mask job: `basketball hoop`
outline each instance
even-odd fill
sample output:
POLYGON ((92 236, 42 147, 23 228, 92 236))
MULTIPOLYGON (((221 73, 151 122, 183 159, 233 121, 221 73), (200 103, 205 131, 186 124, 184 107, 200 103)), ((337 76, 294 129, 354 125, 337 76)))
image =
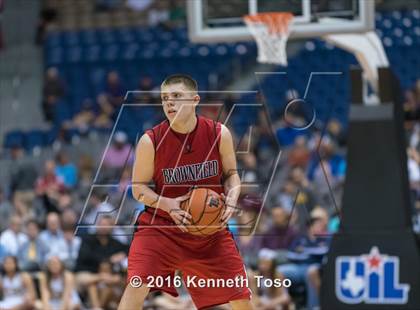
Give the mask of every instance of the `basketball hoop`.
POLYGON ((262 63, 266 63, 287 65, 287 60, 286 45, 290 32, 290 28, 289 26, 293 19, 293 14, 286 12, 267 12, 253 15, 248 15, 244 16, 244 21, 256 41, 258 49, 258 56, 257 60, 262 63))

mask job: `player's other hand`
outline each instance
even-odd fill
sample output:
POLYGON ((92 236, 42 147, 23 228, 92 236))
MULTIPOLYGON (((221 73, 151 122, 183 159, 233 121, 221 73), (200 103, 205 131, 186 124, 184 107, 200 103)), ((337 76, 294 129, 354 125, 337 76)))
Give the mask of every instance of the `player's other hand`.
POLYGON ((186 211, 182 210, 180 206, 182 202, 188 199, 189 199, 189 195, 185 195, 175 198, 165 198, 165 208, 167 212, 173 220, 179 229, 184 232, 188 232, 188 229, 184 226, 186 225, 190 225, 191 223, 192 216, 186 211))
POLYGON ((226 203, 226 197, 224 193, 222 193, 221 196, 221 198, 225 204, 224 212, 223 213, 221 217, 221 224, 222 226, 226 226, 230 218, 232 217, 236 210, 237 209, 235 205, 233 205, 226 203))

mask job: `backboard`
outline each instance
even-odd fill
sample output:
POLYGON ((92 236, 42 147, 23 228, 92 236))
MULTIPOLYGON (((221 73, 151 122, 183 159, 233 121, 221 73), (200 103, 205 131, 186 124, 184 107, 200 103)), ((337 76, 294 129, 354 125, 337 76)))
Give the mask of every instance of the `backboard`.
POLYGON ((290 38, 308 38, 320 36, 327 34, 365 32, 374 29, 374 10, 375 0, 187 0, 189 36, 192 42, 230 42, 251 40, 252 37, 242 19, 244 15, 265 12, 291 12, 295 16, 291 30, 290 38))

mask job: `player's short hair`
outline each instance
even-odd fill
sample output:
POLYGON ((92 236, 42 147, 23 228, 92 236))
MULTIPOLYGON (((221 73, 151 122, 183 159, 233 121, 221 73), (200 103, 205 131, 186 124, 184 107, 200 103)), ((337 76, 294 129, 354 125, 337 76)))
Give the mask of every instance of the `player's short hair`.
POLYGON ((183 84, 189 89, 193 91, 198 91, 198 86, 196 80, 194 80, 191 76, 184 74, 175 74, 169 76, 163 81, 161 86, 163 87, 164 86, 181 83, 183 84))

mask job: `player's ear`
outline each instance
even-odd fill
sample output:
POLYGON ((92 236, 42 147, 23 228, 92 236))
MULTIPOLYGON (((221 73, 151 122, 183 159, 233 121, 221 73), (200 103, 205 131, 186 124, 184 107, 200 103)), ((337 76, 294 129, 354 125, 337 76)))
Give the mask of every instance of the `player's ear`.
POLYGON ((194 106, 197 106, 200 100, 201 99, 199 95, 197 95, 199 94, 195 95, 193 101, 194 99, 194 106))

